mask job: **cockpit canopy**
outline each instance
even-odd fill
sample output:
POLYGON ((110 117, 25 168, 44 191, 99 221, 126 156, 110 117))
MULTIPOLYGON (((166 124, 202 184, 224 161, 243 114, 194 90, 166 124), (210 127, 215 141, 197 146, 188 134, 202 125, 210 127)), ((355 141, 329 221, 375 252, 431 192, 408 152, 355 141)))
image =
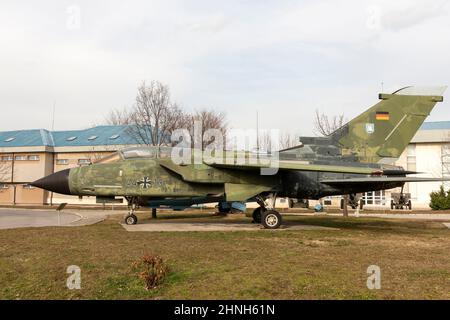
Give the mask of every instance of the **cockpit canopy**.
POLYGON ((170 157, 172 148, 166 147, 148 146, 150 147, 136 147, 126 148, 118 151, 106 157, 95 162, 98 163, 109 163, 116 162, 122 160, 142 158, 166 158, 170 157))
MULTIPOLYGON (((99 160, 95 161, 96 164, 103 163, 112 163, 123 160, 134 159, 151 159, 160 158, 158 159, 170 158, 172 155, 173 148, 165 146, 143 146, 139 147, 132 147, 123 149, 116 152, 99 160)), ((259 153, 244 151, 224 151, 222 155, 225 157, 232 157, 233 159, 238 156, 243 156, 247 158, 250 156, 256 156, 260 159, 267 159, 271 158, 271 154, 258 152, 259 153)), ((184 149, 183 151, 179 150, 176 151, 177 154, 183 153, 192 155, 192 149, 184 149)))

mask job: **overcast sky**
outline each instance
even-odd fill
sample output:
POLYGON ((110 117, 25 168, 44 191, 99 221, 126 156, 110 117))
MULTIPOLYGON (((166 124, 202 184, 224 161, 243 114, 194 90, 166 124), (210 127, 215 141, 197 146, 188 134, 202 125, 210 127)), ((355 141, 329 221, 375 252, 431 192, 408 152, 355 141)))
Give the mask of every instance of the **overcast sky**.
MULTIPOLYGON (((166 1, 27 1, 2 1, 0 6, 0 131, 52 127, 52 106, 56 102, 55 130, 86 128, 102 121, 110 109, 133 105, 137 86, 144 80, 159 80, 169 85, 174 100, 187 109, 211 107, 226 111, 231 126, 235 128, 255 127, 255 112, 259 110, 261 127, 284 129, 304 135, 311 134, 314 110, 318 109, 331 115, 342 113, 351 118, 376 102, 383 81, 385 93, 409 85, 448 85, 450 77, 450 18, 448 1, 360 1, 269 1, 257 0, 235 1, 166 1)), ((450 120, 450 104, 447 100, 435 108, 429 120, 450 120)))

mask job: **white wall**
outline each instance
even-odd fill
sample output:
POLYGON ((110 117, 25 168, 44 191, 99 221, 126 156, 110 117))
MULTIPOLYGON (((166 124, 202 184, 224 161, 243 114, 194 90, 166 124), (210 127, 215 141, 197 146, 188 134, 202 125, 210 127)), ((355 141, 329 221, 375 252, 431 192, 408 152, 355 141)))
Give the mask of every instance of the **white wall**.
MULTIPOLYGON (((429 177, 438 178, 442 176, 441 151, 441 143, 421 143, 416 145, 416 171, 423 173, 416 175, 418 177, 429 177)), ((429 194, 433 191, 440 189, 441 182, 423 182, 417 183, 406 183, 404 191, 411 193, 413 207, 420 208, 429 209, 429 203, 430 199, 429 194)), ((406 149, 396 164, 401 166, 405 169, 407 169, 407 159, 406 155, 407 151, 406 149)))

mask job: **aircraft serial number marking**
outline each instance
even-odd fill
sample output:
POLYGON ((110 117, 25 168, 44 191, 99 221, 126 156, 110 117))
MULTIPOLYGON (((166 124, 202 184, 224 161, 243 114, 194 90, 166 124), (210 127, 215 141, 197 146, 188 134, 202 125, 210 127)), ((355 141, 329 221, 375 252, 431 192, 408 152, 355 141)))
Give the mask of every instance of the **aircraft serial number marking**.
POLYGON ((159 179, 150 179, 150 178, 146 176, 141 179, 137 181, 133 180, 131 180, 127 181, 126 186, 129 187, 139 187, 143 189, 156 188, 161 188, 166 186, 166 184, 163 180, 159 179))

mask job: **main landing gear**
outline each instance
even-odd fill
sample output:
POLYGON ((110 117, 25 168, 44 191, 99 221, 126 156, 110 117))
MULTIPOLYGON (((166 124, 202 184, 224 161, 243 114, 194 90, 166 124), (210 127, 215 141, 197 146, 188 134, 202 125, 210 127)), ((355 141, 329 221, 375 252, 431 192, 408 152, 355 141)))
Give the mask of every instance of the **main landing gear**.
POLYGON ((263 198, 258 196, 256 200, 259 205, 259 207, 254 210, 252 215, 253 219, 253 223, 259 223, 266 229, 276 229, 280 227, 282 223, 282 218, 279 212, 274 209, 275 208, 276 194, 272 196, 272 201, 271 208, 267 208, 263 198))

